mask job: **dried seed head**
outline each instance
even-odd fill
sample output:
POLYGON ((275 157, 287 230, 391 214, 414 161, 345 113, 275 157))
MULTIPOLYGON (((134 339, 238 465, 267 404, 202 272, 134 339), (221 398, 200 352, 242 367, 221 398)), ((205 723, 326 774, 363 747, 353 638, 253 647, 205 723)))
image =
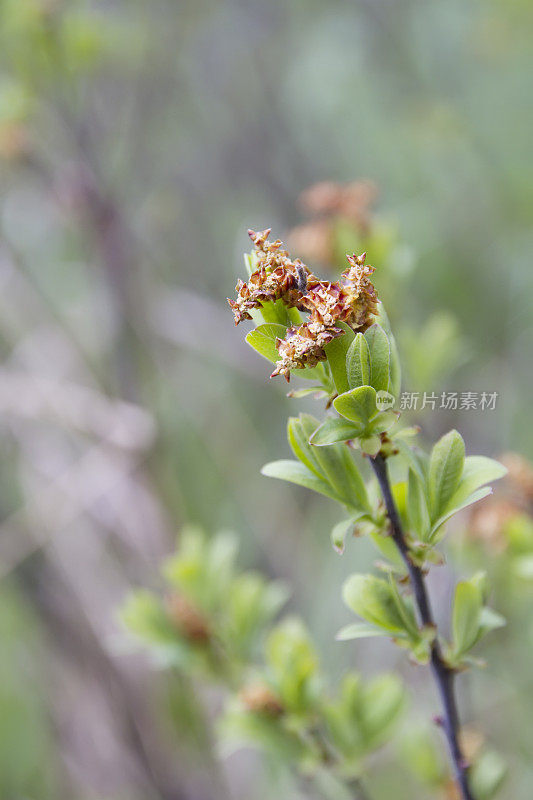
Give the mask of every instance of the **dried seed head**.
POLYGON ((347 257, 350 267, 341 274, 341 285, 346 294, 347 317, 343 320, 355 330, 364 330, 372 324, 372 317, 377 314, 377 305, 378 299, 376 290, 369 278, 374 272, 374 267, 365 264, 366 252, 359 256, 353 255, 347 257))
POLYGON ((239 280, 236 287, 237 297, 235 301, 228 298, 228 302, 234 313, 235 324, 252 317, 250 312, 261 307, 263 303, 281 300, 289 307, 301 308, 302 287, 316 280, 305 264, 299 259, 292 260, 286 250, 282 249, 282 243, 279 239, 271 243, 267 238, 271 229, 267 229, 261 232, 248 231, 256 250, 257 268, 246 283, 239 280))
POLYGON ((272 228, 268 228, 264 230, 259 232, 252 231, 252 229, 248 229, 247 233, 253 243, 257 248, 262 250, 267 242, 267 239, 271 232, 272 228))
POLYGON ((186 598, 182 595, 177 594, 173 594, 168 597, 166 602, 167 612, 174 625, 185 638, 196 643, 204 643, 208 641, 210 637, 210 629, 207 621, 194 605, 186 598))
POLYGON ((282 373, 289 382, 291 370, 315 366, 321 361, 326 360, 326 354, 323 346, 342 333, 341 329, 327 329, 322 326, 316 326, 311 323, 305 323, 300 326, 288 328, 286 338, 277 340, 276 345, 281 358, 277 361, 275 370, 271 374, 271 378, 282 373))
POLYGON ((361 180, 345 184, 328 181, 318 183, 310 187, 301 194, 300 201, 303 207, 309 214, 328 217, 340 216, 345 218, 364 234, 370 227, 372 216, 372 208, 376 200, 378 192, 375 184, 368 180, 361 180))
POLYGON ((303 299, 303 304, 311 315, 311 320, 318 322, 325 326, 331 326, 340 320, 355 330, 363 331, 372 324, 372 317, 377 313, 377 293, 368 276, 374 272, 374 268, 364 263, 367 254, 355 255, 347 257, 350 264, 350 268, 343 272, 339 281, 334 283, 319 281, 311 288, 303 299))
POLYGON ((315 366, 321 361, 326 360, 326 354, 323 347, 333 339, 343 334, 342 329, 333 327, 326 328, 320 323, 307 322, 298 327, 290 327, 287 331, 285 338, 276 340, 276 345, 281 358, 276 363, 276 369, 272 372, 271 377, 281 374, 289 381, 291 370, 315 366))
POLYGON ((295 308, 309 313, 309 319, 298 327, 289 327, 284 338, 275 341, 280 356, 271 377, 281 374, 289 381, 291 370, 315 366, 326 358, 324 347, 333 339, 343 334, 337 323, 343 322, 356 331, 365 331, 372 323, 372 317, 377 311, 377 294, 369 278, 375 269, 365 263, 366 254, 348 256, 349 266, 337 282, 319 281, 299 259, 292 260, 279 239, 271 243, 268 239, 270 228, 260 232, 248 231, 256 250, 257 268, 252 274, 248 282, 238 281, 236 288, 237 296, 236 300, 227 299, 234 314, 235 324, 252 317, 250 312, 261 307, 263 303, 281 300, 288 308, 295 308))
POLYGON ((260 713, 272 717, 279 717, 284 713, 284 709, 279 699, 269 687, 263 684, 257 684, 244 688, 239 695, 243 704, 248 711, 255 713, 260 713))

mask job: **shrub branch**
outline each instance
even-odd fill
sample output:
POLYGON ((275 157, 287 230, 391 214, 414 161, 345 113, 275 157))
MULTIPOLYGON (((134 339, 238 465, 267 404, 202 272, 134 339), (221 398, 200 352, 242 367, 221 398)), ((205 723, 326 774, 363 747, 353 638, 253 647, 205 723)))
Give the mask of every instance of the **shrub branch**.
MULTIPOLYGON (((459 739, 459 721, 454 684, 455 672, 446 665, 436 636, 431 647, 430 664, 438 690, 443 709, 442 726, 446 736, 457 781, 463 800, 474 800, 468 784, 468 763, 462 751, 459 739)), ((391 535, 407 567, 421 623, 425 627, 436 628, 422 569, 412 562, 399 515, 392 495, 385 458, 379 454, 374 458, 369 459, 379 484, 391 526, 391 535)))

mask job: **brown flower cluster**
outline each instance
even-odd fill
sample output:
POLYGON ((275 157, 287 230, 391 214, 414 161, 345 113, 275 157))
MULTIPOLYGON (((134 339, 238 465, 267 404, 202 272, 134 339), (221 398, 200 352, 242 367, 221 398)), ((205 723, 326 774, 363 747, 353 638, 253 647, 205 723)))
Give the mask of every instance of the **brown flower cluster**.
POLYGON ((507 524, 519 515, 533 516, 533 466, 520 454, 510 452, 502 455, 499 459, 503 465, 507 467, 508 472, 495 494, 488 498, 482 503, 472 508, 469 515, 468 534, 470 538, 484 543, 487 547, 495 552, 501 552, 506 549, 508 542, 505 533, 507 524))
POLYGON ((248 233, 254 245, 257 262, 257 268, 246 283, 239 280, 236 287, 237 297, 235 301, 227 299, 234 313, 235 324, 248 319, 252 319, 250 312, 255 309, 260 309, 263 303, 281 300, 289 307, 301 308, 301 288, 317 280, 299 259, 292 260, 286 250, 282 249, 282 242, 278 240, 270 242, 267 238, 272 229, 267 229, 261 232, 255 232, 250 229, 248 233))
POLYGON ((251 319, 251 310, 260 308, 264 302, 281 300, 287 307, 309 312, 309 319, 299 326, 289 327, 284 339, 277 339, 276 344, 280 357, 271 377, 282 374, 289 380, 291 370, 312 367, 326 359, 325 345, 343 333, 338 323, 343 322, 356 331, 364 331, 372 322, 372 317, 377 311, 377 295, 370 278, 375 269, 364 262, 367 254, 348 256, 349 268, 344 271, 337 282, 321 281, 298 259, 292 260, 280 241, 271 242, 267 239, 270 229, 258 233, 248 231, 256 249, 257 267, 247 283, 239 281, 236 287, 237 299, 228 301, 234 313, 235 325, 245 319, 251 319))
POLYGON ((289 382, 291 369, 302 369, 306 367, 313 367, 326 358, 324 346, 337 336, 343 333, 342 329, 333 327, 328 329, 318 323, 308 322, 297 327, 293 326, 287 329, 285 339, 276 339, 276 345, 281 358, 276 363, 276 367, 271 374, 271 378, 282 373, 289 382))
POLYGON ((360 180, 342 184, 331 181, 325 181, 312 185, 301 194, 300 201, 302 206, 309 214, 334 214, 342 216, 354 223, 358 228, 367 228, 370 221, 370 209, 376 200, 378 192, 375 184, 369 180, 360 180))
POLYGON ((376 185, 368 179, 341 184, 329 180, 312 185, 301 194, 300 201, 305 212, 311 216, 311 220, 296 227, 290 232, 288 240, 291 247, 303 254, 304 258, 317 261, 332 268, 336 266, 335 242, 337 221, 343 219, 364 236, 370 232, 373 217, 372 210, 378 194, 376 185))

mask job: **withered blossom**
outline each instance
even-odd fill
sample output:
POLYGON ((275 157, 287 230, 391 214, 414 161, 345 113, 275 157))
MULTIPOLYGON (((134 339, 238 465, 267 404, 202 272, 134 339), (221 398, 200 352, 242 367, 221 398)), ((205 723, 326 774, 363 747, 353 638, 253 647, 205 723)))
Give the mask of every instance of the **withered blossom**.
POLYGON ((360 180, 347 183, 338 183, 331 181, 325 181, 312 185, 300 195, 300 203, 306 213, 310 215, 310 220, 292 229, 287 236, 290 247, 302 254, 304 258, 314 262, 319 262, 331 269, 337 270, 336 242, 338 238, 338 226, 340 222, 348 223, 360 236, 366 236, 371 232, 373 221, 373 209, 378 193, 376 185, 371 180, 360 180))
POLYGON ((327 328, 322 324, 314 322, 305 322, 301 326, 288 328, 285 338, 276 340, 276 345, 281 359, 277 361, 275 370, 271 373, 271 377, 281 374, 289 381, 291 370, 315 366, 326 358, 324 346, 336 337, 343 334, 342 329, 333 327, 327 328))
POLYGON ((275 340, 280 357, 271 376, 283 375, 289 381, 291 370, 315 366, 326 358, 325 345, 344 333, 337 323, 343 322, 355 331, 364 331, 370 326, 377 311, 377 294, 369 276, 374 272, 374 267, 365 264, 366 254, 347 256, 350 265, 336 282, 318 280, 300 259, 292 259, 279 240, 272 242, 268 240, 270 228, 260 232, 248 231, 255 247, 258 266, 247 283, 239 281, 236 288, 238 294, 235 301, 227 299, 234 314, 235 324, 251 317, 251 311, 260 308, 264 302, 281 300, 286 306, 308 312, 310 318, 301 325, 289 327, 284 338, 275 340))
POLYGON ((467 531, 468 538, 481 542, 488 548, 498 553, 504 551, 508 545, 508 539, 506 535, 506 527, 513 519, 525 515, 530 516, 533 512, 533 467, 524 457, 517 453, 510 452, 503 454, 500 458, 501 463, 508 468, 508 472, 495 494, 488 498, 481 504, 472 508, 469 513, 467 531))
POLYGON ((272 229, 256 232, 250 229, 248 233, 254 245, 257 262, 257 268, 246 283, 241 280, 236 284, 237 297, 235 301, 228 298, 228 302, 233 312, 236 326, 243 320, 252 319, 250 311, 261 308, 263 303, 282 300, 287 307, 303 308, 301 304, 301 294, 302 276, 305 276, 307 285, 313 284, 317 280, 299 258, 292 260, 286 250, 282 249, 282 243, 279 239, 271 243, 267 238, 272 229))
POLYGON ((365 264, 366 253, 359 256, 353 255, 347 257, 350 267, 342 273, 338 282, 328 282, 320 281, 311 287, 303 299, 302 304, 311 314, 311 319, 325 326, 330 326, 339 321, 344 322, 355 331, 364 331, 372 322, 372 316, 377 313, 377 292, 368 277, 375 271, 373 267, 365 264))
POLYGON ((378 192, 376 185, 371 180, 360 180, 343 184, 330 181, 326 181, 312 185, 301 194, 300 201, 304 209, 312 215, 337 216, 344 217, 363 233, 367 232, 370 225, 372 215, 371 210, 376 200, 378 192))

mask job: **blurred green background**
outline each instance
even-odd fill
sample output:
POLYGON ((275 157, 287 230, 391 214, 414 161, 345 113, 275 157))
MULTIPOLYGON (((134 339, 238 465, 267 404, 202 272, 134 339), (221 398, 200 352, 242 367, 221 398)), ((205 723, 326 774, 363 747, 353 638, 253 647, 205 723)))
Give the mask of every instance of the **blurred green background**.
MULTIPOLYGON (((384 259, 369 246, 368 261, 377 264, 376 281, 404 344, 405 390, 498 392, 496 410, 424 411, 423 431, 432 437, 456 425, 471 451, 494 455, 513 449, 533 458, 530 418, 533 272, 531 268, 533 182, 531 81, 533 4, 527 0, 357 0, 353 3, 294 0, 94 0, 0 0, 0 253, 1 439, 0 638, 0 796, 7 800, 73 798, 77 800, 210 800, 221 795, 188 753, 191 725, 180 684, 152 671, 145 657, 128 650, 115 613, 131 586, 158 586, 158 566, 185 522, 238 531, 245 562, 291 583, 293 602, 322 644, 323 659, 335 677, 353 662, 366 673, 396 665, 409 683, 421 719, 434 713, 434 698, 422 671, 403 662, 387 643, 332 646, 333 633, 348 619, 337 587, 354 566, 370 566, 374 556, 364 543, 355 542, 341 560, 329 546, 330 506, 258 474, 263 463, 286 455, 285 419, 302 405, 288 398, 283 380, 268 382, 268 365, 247 347, 225 303, 243 269, 242 251, 250 248, 245 229, 271 226, 282 239, 306 218, 298 197, 315 182, 371 179, 380 191, 373 214, 396 243, 384 259)), ((512 767, 501 797, 528 800, 533 772, 530 593, 527 585, 507 603, 512 625, 487 655, 488 670, 463 680, 464 708, 512 767)), ((245 752, 225 763, 229 798, 270 798, 268 775, 255 756, 245 752)), ((376 797, 425 798, 428 793, 383 767, 376 782, 376 797)), ((433 580, 437 602, 448 602, 450 575, 441 573, 433 580)))

